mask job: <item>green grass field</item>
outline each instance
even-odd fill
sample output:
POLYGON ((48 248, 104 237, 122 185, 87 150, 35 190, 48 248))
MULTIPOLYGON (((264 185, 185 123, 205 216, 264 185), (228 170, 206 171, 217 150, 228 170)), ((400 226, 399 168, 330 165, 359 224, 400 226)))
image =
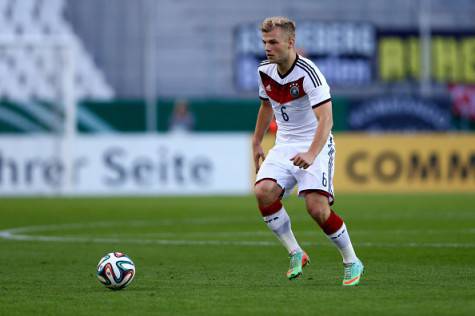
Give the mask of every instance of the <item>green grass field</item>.
POLYGON ((95 199, 1 199, 0 206, 0 248, 2 267, 0 283, 0 315, 315 315, 475 315, 475 195, 342 195, 338 196, 335 210, 345 219, 358 254, 366 266, 366 274, 357 288, 344 288, 340 285, 343 271, 339 254, 305 212, 302 199, 292 198, 285 201, 295 233, 312 259, 302 278, 291 282, 284 277, 288 264, 287 254, 261 220, 253 197, 183 197, 95 199), (98 261, 105 253, 119 250, 125 252, 134 260, 137 270, 136 278, 129 287, 121 291, 112 291, 105 288, 96 280, 95 269, 98 261))

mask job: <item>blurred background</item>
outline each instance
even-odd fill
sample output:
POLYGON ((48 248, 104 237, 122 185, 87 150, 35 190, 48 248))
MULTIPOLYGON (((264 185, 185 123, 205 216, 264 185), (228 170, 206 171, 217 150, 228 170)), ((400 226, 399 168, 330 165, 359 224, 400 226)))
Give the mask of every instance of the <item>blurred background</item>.
MULTIPOLYGON (((297 22, 297 46, 302 54, 314 61, 324 74, 332 89, 337 154, 335 182, 336 192, 475 192, 475 6, 475 0, 405 0, 357 0, 346 3, 327 0, 217 1, 125 0, 0 0, 0 195, 150 195, 173 194, 247 194, 251 192, 254 174, 250 150, 250 140, 259 106, 256 67, 264 57, 258 25, 267 16, 286 15, 297 22)), ((271 130, 265 144, 269 147, 275 130, 271 130)))

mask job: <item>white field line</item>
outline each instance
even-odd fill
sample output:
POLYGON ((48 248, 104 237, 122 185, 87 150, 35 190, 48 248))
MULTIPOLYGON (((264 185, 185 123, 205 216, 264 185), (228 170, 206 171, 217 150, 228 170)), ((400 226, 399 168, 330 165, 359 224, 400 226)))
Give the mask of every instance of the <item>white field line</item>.
MULTIPOLYGON (((197 231, 176 233, 174 232, 167 232, 145 233, 140 234, 141 237, 152 238, 166 238, 186 235, 188 237, 226 237, 257 236, 269 236, 270 232, 269 230, 260 231, 215 231, 201 232, 197 231)), ((415 229, 413 230, 364 230, 366 231, 358 230, 350 230, 350 235, 373 235, 375 234, 387 236, 395 236, 403 234, 406 235, 442 235, 453 234, 453 231, 445 230, 427 230, 415 229)), ((313 236, 320 235, 323 233, 317 228, 314 230, 295 230, 294 233, 298 236, 313 236)), ((475 229, 458 230, 457 235, 465 235, 469 234, 471 235, 475 234, 475 229)), ((121 234, 121 236, 128 235, 126 234, 121 234)))
MULTIPOLYGON (((158 222, 144 221, 118 222, 107 222, 85 223, 54 225, 31 226, 21 227, 4 230, 0 230, 0 238, 8 240, 23 241, 50 242, 83 243, 113 243, 136 244, 177 245, 208 245, 224 246, 222 245, 263 247, 276 246, 281 246, 277 241, 239 240, 220 240, 215 238, 226 237, 238 237, 247 236, 251 237, 268 236, 272 236, 271 232, 260 231, 248 232, 173 232, 149 234, 157 238, 149 238, 145 239, 139 238, 107 237, 65 236, 53 236, 29 235, 29 233, 61 230, 68 229, 101 228, 123 226, 133 226, 137 227, 150 226, 168 226, 188 224, 196 226, 214 223, 230 223, 219 219, 202 219, 196 220, 177 221, 167 220, 158 222), (192 237, 210 237, 211 240, 181 239, 183 236, 192 237)), ((396 242, 392 243, 382 242, 361 242, 354 245, 358 247, 403 248, 475 248, 475 243, 451 243, 453 242, 442 243, 410 242, 404 243, 396 242)), ((429 233, 434 234, 441 233, 437 230, 422 231, 420 230, 414 231, 396 230, 394 231, 384 231, 384 233, 393 234, 405 234, 409 232, 413 234, 425 234, 429 233)), ((300 243, 304 246, 332 246, 330 242, 322 243, 304 241, 300 243)), ((319 233, 316 231, 301 231, 296 233, 297 235, 314 235, 319 233)), ((469 229, 462 232, 466 234, 475 234, 475 229, 469 229)), ((374 231, 357 231, 354 233, 382 233, 374 231)))

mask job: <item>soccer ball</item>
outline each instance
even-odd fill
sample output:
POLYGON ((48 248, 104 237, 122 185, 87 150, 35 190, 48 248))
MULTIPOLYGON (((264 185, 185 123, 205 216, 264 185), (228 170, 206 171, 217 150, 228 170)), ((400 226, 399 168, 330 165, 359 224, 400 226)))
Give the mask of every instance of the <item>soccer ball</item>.
POLYGON ((128 256, 123 253, 119 252, 113 252, 105 255, 98 263, 96 277, 97 275, 98 280, 108 288, 114 290, 119 290, 124 288, 129 285, 132 281, 135 275, 135 266, 132 260, 128 256))

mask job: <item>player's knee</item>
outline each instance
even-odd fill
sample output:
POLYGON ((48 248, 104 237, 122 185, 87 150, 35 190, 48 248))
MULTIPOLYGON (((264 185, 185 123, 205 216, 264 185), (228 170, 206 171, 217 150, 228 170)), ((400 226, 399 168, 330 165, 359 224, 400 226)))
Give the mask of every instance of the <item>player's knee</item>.
POLYGON ((271 181, 262 181, 258 183, 257 183, 254 189, 255 195, 260 204, 264 204, 273 202, 279 198, 282 190, 275 182, 271 181))
POLYGON ((307 205, 307 210, 310 215, 320 224, 324 223, 328 217, 330 213, 330 208, 328 204, 328 203, 315 202, 310 205, 307 205))

